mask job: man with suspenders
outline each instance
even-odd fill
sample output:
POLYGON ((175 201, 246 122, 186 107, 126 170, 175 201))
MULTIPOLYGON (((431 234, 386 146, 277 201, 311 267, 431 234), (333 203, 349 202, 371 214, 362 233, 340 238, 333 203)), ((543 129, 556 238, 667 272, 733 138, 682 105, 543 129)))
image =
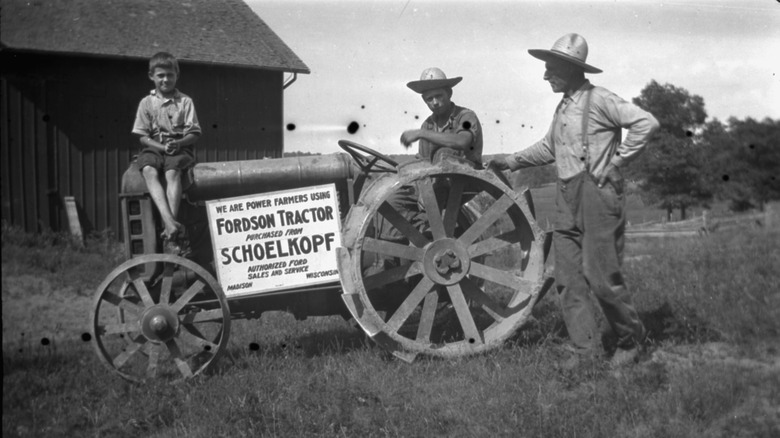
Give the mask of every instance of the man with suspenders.
POLYGON ((487 165, 499 170, 513 170, 555 162, 558 176, 553 238, 555 261, 555 277, 565 324, 571 341, 566 350, 574 352, 569 361, 576 365, 581 357, 602 357, 603 348, 590 293, 595 295, 609 324, 618 337, 618 347, 611 360, 612 365, 618 367, 636 361, 645 332, 621 273, 625 224, 625 194, 621 169, 640 153, 659 124, 651 114, 602 87, 592 86, 583 73, 601 73, 598 69, 586 63, 588 47, 584 38, 577 34, 567 34, 556 41, 551 50, 528 50, 531 55, 545 62, 544 80, 549 81, 553 92, 563 94, 548 132, 541 140, 531 146, 505 158, 491 160, 487 165), (621 141, 622 128, 628 130, 626 138, 621 141))

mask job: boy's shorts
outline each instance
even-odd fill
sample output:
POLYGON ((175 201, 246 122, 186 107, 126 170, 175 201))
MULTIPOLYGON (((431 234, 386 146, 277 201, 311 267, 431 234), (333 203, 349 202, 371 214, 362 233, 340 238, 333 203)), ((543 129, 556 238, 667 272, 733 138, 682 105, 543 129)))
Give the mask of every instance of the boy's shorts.
POLYGON ((196 162, 194 154, 194 150, 190 147, 182 147, 178 153, 174 155, 170 155, 162 153, 156 149, 146 148, 141 151, 136 160, 138 169, 142 171, 144 167, 149 166, 164 172, 174 169, 178 170, 185 171, 194 166, 196 162))

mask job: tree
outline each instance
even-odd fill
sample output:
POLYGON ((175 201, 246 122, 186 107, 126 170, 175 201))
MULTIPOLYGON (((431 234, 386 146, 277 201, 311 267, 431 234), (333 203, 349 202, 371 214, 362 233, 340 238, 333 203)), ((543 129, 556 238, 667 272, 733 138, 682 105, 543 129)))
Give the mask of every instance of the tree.
POLYGON ((730 117, 727 126, 716 120, 707 124, 703 130, 702 141, 707 150, 708 161, 706 166, 708 175, 718 198, 729 201, 731 210, 740 211, 755 208, 763 210, 766 201, 780 199, 780 182, 777 177, 780 172, 780 122, 766 118, 761 123, 749 117, 743 121, 730 117))
POLYGON ((682 219, 686 218, 686 209, 691 206, 706 205, 713 197, 712 187, 701 174, 703 155, 698 140, 703 125, 707 116, 702 98, 697 95, 691 95, 687 90, 668 84, 661 85, 653 79, 641 92, 639 97, 633 99, 634 103, 654 115, 660 123, 660 129, 649 141, 645 151, 629 169, 628 177, 638 180, 640 195, 645 202, 658 205, 666 210, 669 220, 674 209, 680 209, 682 219))

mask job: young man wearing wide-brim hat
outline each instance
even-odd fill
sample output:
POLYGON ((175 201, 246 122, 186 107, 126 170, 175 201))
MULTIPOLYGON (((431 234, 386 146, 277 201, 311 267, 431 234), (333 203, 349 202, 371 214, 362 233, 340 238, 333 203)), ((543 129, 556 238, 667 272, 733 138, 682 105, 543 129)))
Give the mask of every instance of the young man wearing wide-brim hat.
POLYGON ((402 132, 400 141, 407 148, 411 147, 411 143, 419 141, 419 157, 434 161, 445 155, 456 156, 464 158, 477 167, 482 166, 482 153, 483 145, 481 125, 475 113, 471 110, 454 104, 451 99, 454 86, 461 82, 462 77, 447 78, 444 72, 437 67, 424 69, 419 80, 407 83, 407 87, 420 94, 423 100, 431 111, 431 115, 424 121, 420 129, 413 129, 402 132))
MULTIPOLYGON (((420 95, 432 113, 422 124, 420 129, 405 130, 400 137, 401 143, 408 149, 414 141, 419 141, 418 158, 434 162, 444 159, 455 159, 476 167, 482 167, 482 156, 483 142, 481 125, 475 113, 471 110, 454 104, 451 99, 453 92, 452 88, 461 81, 462 77, 447 78, 441 69, 434 67, 423 70, 419 80, 408 82, 407 86, 420 95)), ((410 223, 421 231, 426 228, 427 220, 425 212, 420 209, 418 204, 419 196, 415 185, 409 185, 398 188, 386 199, 387 203, 410 223)), ((407 244, 409 240, 384 217, 377 226, 380 239, 402 244, 407 244)), ((393 261, 380 257, 375 264, 363 274, 368 275, 391 268, 393 261)), ((442 186, 435 186, 434 190, 440 190, 442 186)))
POLYGON ((621 272, 625 223, 625 195, 621 170, 643 150, 650 136, 659 126, 654 116, 604 88, 592 85, 583 74, 603 71, 587 63, 588 45, 582 36, 572 33, 559 38, 550 50, 528 50, 531 55, 545 62, 544 80, 549 82, 553 92, 563 94, 546 136, 531 146, 503 159, 492 160, 488 165, 501 170, 521 168, 555 163, 558 175, 553 241, 555 260, 554 273, 565 323, 571 342, 568 350, 576 353, 571 359, 603 356, 603 348, 590 293, 595 295, 609 324, 618 337, 618 347, 611 361, 614 366, 626 365, 637 359, 646 332, 635 308, 621 272), (621 129, 628 129, 625 140, 621 140, 621 129))

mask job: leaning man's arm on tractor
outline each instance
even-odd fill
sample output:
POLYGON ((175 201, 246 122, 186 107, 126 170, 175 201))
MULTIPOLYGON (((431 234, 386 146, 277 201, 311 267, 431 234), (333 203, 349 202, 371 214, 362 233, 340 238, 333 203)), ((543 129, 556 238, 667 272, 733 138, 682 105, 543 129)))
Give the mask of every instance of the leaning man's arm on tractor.
POLYGON ((502 170, 509 170, 513 171, 527 167, 539 166, 549 164, 555 161, 555 156, 552 144, 551 135, 552 125, 551 125, 546 136, 531 146, 504 158, 495 158, 490 160, 486 166, 502 170))

